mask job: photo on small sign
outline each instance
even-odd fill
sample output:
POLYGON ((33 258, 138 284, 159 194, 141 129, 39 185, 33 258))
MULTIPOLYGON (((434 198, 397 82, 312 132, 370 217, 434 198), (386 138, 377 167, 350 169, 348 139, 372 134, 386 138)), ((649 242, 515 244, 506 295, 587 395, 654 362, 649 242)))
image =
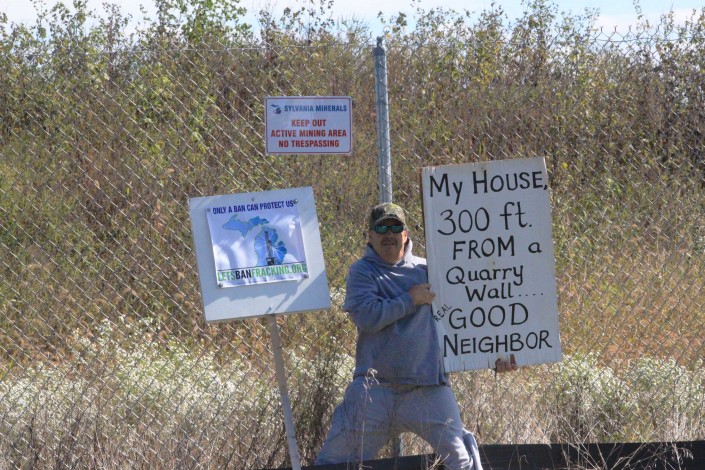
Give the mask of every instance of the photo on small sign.
POLYGON ((308 272, 299 215, 296 200, 277 200, 273 201, 210 207, 206 210, 214 257, 216 276, 219 287, 229 287, 308 278, 308 272))

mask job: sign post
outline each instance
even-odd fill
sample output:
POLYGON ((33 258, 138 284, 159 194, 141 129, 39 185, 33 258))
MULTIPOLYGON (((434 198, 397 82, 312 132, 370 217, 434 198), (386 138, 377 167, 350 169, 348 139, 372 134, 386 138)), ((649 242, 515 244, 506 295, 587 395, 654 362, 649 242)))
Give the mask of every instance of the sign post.
POLYGON ((267 316, 278 383, 292 467, 297 470, 301 467, 287 385, 279 331, 276 321, 277 315, 327 309, 331 307, 312 187, 193 198, 188 200, 205 318, 207 323, 267 316))
POLYGON ((544 159, 530 158, 422 168, 422 192, 429 276, 429 281, 437 295, 433 303, 434 317, 439 324, 438 333, 446 372, 488 368, 494 368, 495 361, 500 358, 516 363, 520 366, 560 361, 562 356, 560 344, 548 180, 544 159))
POLYGON ((275 364, 275 372, 280 394, 287 440, 292 467, 293 470, 301 470, 300 456, 295 434, 295 429, 292 410, 288 392, 281 342, 275 314, 267 316, 275 364))

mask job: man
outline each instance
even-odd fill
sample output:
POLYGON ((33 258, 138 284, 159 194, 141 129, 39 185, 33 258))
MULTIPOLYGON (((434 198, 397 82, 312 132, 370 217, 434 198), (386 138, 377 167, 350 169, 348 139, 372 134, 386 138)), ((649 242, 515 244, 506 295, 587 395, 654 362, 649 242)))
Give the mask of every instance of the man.
MULTIPOLYGON (((346 390, 343 401, 335 410, 328 436, 316 460, 316 465, 371 460, 389 440, 402 432, 413 432, 428 442, 444 462, 445 468, 453 470, 482 470, 475 438, 462 427, 458 405, 442 366, 441 354, 430 304, 435 296, 428 283, 426 260, 412 254, 412 242, 408 235, 404 210, 396 204, 386 203, 372 208, 368 221, 369 241, 363 257, 351 266, 347 280, 344 308, 357 327, 356 363, 353 380, 346 390)), ((516 370, 516 365, 498 363, 496 371, 516 370)))

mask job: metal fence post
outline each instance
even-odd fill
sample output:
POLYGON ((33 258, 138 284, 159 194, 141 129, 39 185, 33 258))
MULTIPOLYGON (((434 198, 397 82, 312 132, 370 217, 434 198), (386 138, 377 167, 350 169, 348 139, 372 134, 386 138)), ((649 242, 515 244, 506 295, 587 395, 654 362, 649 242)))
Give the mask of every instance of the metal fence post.
POLYGON ((388 108, 388 91, 386 57, 386 52, 382 44, 383 38, 378 36, 377 41, 377 45, 374 49, 374 57, 375 61, 374 66, 375 78, 377 135, 378 149, 379 187, 380 191, 379 196, 379 203, 392 202, 392 179, 391 162, 390 139, 390 130, 388 108))
MULTIPOLYGON (((378 152, 379 192, 379 203, 392 202, 392 177, 391 160, 390 129, 388 107, 388 92, 387 73, 386 52, 383 46, 383 37, 377 37, 377 45, 374 50, 374 61, 376 104, 376 113, 378 152)), ((397 457, 403 454, 403 442, 400 434, 392 441, 393 453, 397 457)))

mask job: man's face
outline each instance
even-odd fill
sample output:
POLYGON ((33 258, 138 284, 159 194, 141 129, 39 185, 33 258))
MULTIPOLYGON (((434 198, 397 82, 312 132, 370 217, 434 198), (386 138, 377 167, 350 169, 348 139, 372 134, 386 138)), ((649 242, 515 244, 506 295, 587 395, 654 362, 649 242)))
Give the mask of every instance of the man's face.
MULTIPOLYGON (((408 238, 408 231, 405 227, 400 233, 393 233, 392 229, 388 228, 385 234, 381 234, 374 230, 369 230, 369 238, 371 246, 382 259, 391 264, 395 264, 403 258, 404 252, 404 248, 408 238)), ((377 225, 390 227, 395 226, 404 226, 399 220, 393 218, 384 220, 377 225)))

